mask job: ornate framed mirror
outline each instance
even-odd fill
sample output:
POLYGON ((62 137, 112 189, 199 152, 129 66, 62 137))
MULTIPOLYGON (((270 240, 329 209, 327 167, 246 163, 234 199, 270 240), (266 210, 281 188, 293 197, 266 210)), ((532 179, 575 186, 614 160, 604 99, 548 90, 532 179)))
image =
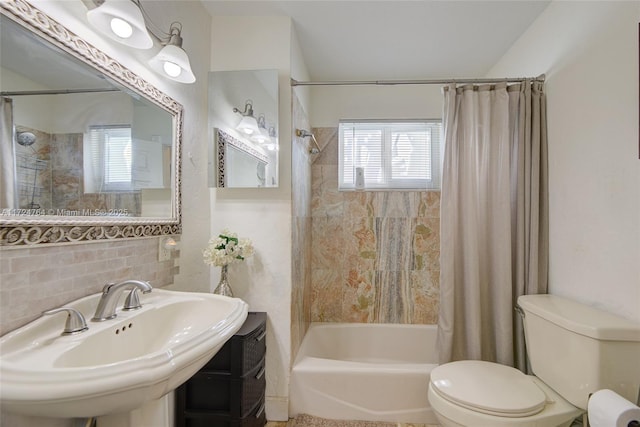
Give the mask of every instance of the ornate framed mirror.
POLYGON ((0 182, 0 244, 4 246, 32 245, 179 234, 181 230, 181 146, 183 119, 182 105, 24 0, 1 1, 0 87, 2 102, 0 149, 3 173, 0 182))

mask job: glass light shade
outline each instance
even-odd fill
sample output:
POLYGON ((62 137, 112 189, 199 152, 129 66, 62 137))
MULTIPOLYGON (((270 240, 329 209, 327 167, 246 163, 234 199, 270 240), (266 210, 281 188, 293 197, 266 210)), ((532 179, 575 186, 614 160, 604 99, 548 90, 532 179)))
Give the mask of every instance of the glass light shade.
POLYGON ((111 30, 118 36, 122 38, 128 38, 132 36, 133 32, 133 28, 130 23, 119 18, 113 18, 110 23, 111 30))
POLYGON ((242 118, 240 122, 236 127, 236 129, 247 135, 251 135, 259 133, 259 131, 256 119, 252 116, 247 115, 242 118))
POLYGON ((258 143, 263 144, 270 141, 270 137, 267 130, 265 128, 259 127, 259 131, 251 136, 251 140, 254 142, 258 143))
POLYGON ((92 25, 98 30, 115 41, 128 46, 140 49, 148 49, 153 46, 153 42, 146 28, 144 19, 140 9, 136 4, 129 0, 106 0, 103 4, 87 12, 87 18, 92 25))
POLYGON ((193 83, 196 79, 192 71, 188 57, 185 51, 181 48, 174 45, 168 44, 156 55, 149 61, 149 64, 153 70, 173 80, 183 83, 193 83))

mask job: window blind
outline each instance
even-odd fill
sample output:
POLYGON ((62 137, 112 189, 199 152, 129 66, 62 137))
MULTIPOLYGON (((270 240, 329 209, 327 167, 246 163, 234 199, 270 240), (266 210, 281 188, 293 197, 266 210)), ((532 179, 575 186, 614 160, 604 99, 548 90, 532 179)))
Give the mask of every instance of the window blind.
POLYGON ((115 125, 111 126, 92 126, 89 130, 89 140, 91 152, 91 160, 95 176, 100 180, 97 187, 104 191, 126 191, 132 189, 132 147, 131 128, 128 126, 122 126, 115 125))
POLYGON ((364 168, 364 189, 432 189, 439 188, 439 151, 441 135, 441 122, 434 120, 413 121, 341 121, 339 125, 339 185, 340 189, 356 189, 356 168, 364 168))

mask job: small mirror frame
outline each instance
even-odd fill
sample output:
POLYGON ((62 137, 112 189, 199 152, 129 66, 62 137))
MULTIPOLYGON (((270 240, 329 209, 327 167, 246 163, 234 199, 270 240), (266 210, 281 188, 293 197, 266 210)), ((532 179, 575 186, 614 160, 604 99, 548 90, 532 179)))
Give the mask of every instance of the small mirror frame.
POLYGON ((88 217, 57 217, 53 216, 31 217, 12 217, 0 219, 0 246, 22 246, 44 244, 80 242, 181 234, 181 145, 183 129, 183 109, 182 105, 112 58, 90 44, 41 11, 24 0, 3 0, 0 4, 0 13, 47 41, 126 87, 138 93, 172 114, 175 121, 175 136, 173 158, 174 171, 173 214, 172 218, 88 217))
POLYGON ((229 146, 234 147, 240 151, 264 163, 268 163, 268 158, 248 144, 234 137, 220 129, 214 128, 218 164, 217 171, 217 187, 222 188, 227 187, 226 182, 227 178, 225 165, 226 165, 227 150, 229 146))

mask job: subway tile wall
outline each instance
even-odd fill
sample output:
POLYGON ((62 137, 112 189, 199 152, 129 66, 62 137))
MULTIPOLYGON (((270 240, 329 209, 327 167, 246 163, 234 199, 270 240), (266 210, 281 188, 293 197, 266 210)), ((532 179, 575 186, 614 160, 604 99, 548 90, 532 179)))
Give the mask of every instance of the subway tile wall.
POLYGON ((338 128, 313 128, 323 152, 314 159, 312 166, 312 184, 311 317, 311 322, 346 322, 437 324, 439 296, 440 191, 338 191, 338 128))
POLYGON ((44 245, 27 248, 16 248, 4 247, 0 248, 0 336, 39 317, 42 311, 57 307, 84 296, 100 292, 105 283, 127 279, 136 279, 147 280, 155 287, 162 287, 173 283, 173 276, 177 274, 179 251, 174 251, 171 260, 158 262, 159 236, 150 238, 128 239, 75 244, 44 245))

